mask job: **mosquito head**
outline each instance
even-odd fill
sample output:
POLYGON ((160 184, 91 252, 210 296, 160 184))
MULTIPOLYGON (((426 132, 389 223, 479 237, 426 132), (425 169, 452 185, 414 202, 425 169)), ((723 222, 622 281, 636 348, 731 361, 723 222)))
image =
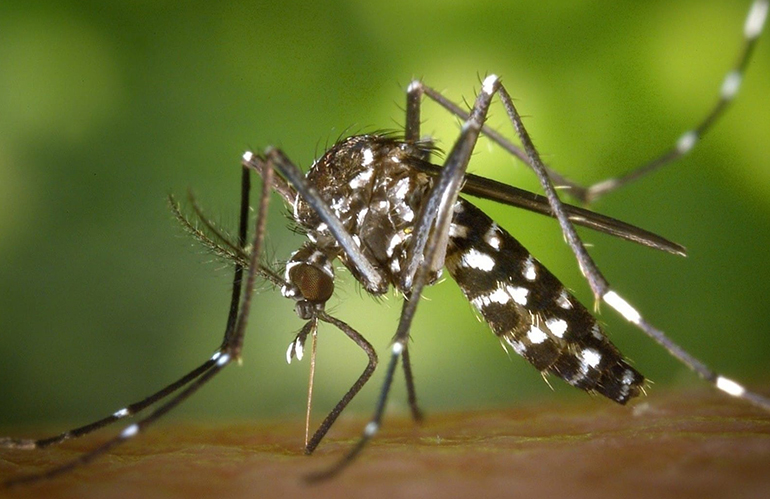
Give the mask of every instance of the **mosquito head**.
POLYGON ((308 243, 292 255, 286 266, 285 276, 286 282, 282 290, 284 296, 295 299, 297 303, 295 309, 299 317, 303 319, 308 319, 314 316, 317 311, 322 310, 324 305, 334 293, 334 271, 329 258, 312 243, 308 243))

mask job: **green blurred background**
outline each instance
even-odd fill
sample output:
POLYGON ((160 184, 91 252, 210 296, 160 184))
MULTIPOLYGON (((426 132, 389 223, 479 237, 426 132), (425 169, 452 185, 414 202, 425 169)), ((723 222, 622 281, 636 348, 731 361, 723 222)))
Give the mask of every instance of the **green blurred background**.
MULTIPOLYGON (((241 152, 276 144, 304 167, 341 133, 402 127, 403 88, 417 76, 455 100, 471 99, 484 73, 501 74, 546 160, 569 177, 589 183, 625 171, 661 151, 705 114, 737 53, 748 1, 607 2, 501 1, 276 2, 2 2, 0 14, 0 425, 57 422, 67 425, 99 418, 165 385, 210 356, 221 340, 229 297, 230 268, 209 255, 183 234, 170 215, 165 195, 193 188, 208 211, 226 226, 236 226, 241 152)), ((582 232, 608 279, 652 321, 706 363, 747 383, 768 387, 770 354, 768 317, 770 218, 770 39, 761 40, 737 104, 694 152, 675 166, 600 201, 596 209, 672 238, 690 248, 688 259, 673 257, 590 232, 582 232)), ((420 399, 426 411, 515 405, 585 395, 556 380, 552 389, 520 358, 508 357, 450 280, 429 290, 413 329, 412 354, 420 399)), ((283 353, 301 323, 278 291, 259 294, 246 340, 243 366, 230 368, 178 411, 176 417, 220 418, 302 417, 309 362, 286 364, 283 353)), ((588 304, 591 298, 554 222, 506 207, 480 203, 588 304)), ((653 382, 650 400, 668 385, 698 385, 697 378, 604 306, 603 319, 613 340, 653 382)), ((331 407, 365 367, 365 355, 337 331, 326 327, 320 337, 316 395, 316 416, 331 407)), ((383 353, 395 328, 400 300, 373 300, 344 272, 330 310, 360 330, 383 353)), ((482 138, 470 170, 536 190, 532 173, 482 138)), ((284 210, 271 210, 268 254, 283 260, 303 239, 287 230, 284 210)), ((448 149, 459 128, 457 121, 428 104, 423 129, 448 149)), ((352 406, 352 413, 371 410, 383 369, 352 406)), ((402 382, 399 378, 391 409, 405 410, 402 382)), ((498 106, 489 122, 512 135, 498 106)))

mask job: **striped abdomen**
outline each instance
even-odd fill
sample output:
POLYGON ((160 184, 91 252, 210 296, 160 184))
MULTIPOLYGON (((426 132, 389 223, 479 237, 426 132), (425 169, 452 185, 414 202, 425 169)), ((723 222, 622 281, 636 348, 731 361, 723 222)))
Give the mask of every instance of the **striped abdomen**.
POLYGON ((446 258, 447 268, 466 296, 500 339, 542 372, 555 374, 572 385, 590 392, 596 392, 622 404, 640 393, 645 378, 629 365, 618 350, 608 339, 595 319, 565 288, 558 279, 536 260, 523 246, 479 209, 460 198, 455 205, 446 258))

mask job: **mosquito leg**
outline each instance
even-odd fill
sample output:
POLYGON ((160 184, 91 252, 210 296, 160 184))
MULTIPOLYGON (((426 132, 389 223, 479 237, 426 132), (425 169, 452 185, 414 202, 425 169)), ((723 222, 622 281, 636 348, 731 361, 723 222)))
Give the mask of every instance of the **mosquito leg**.
POLYGON ((305 453, 310 454, 314 451, 343 410, 368 381, 376 368, 378 361, 375 350, 367 340, 347 324, 323 312, 318 315, 319 319, 333 325, 342 331, 358 345, 367 355, 369 360, 367 365, 363 372, 356 381, 328 415, 321 424, 313 436, 306 445, 305 453))
POLYGON ((327 470, 309 476, 308 480, 312 482, 331 478, 350 464, 379 430, 398 361, 406 347, 412 322, 429 274, 435 269, 443 266, 443 256, 454 206, 466 168, 483 125, 492 97, 499 86, 499 79, 491 74, 484 81, 469 118, 463 125, 460 135, 448 155, 443 169, 436 179, 418 217, 408 251, 409 257, 417 263, 408 262, 405 274, 412 274, 413 278, 407 275, 405 281, 409 284, 401 287, 410 290, 404 302, 398 326, 391 348, 391 357, 375 411, 355 446, 344 456, 327 470), (432 230, 434 237, 427 237, 432 230), (440 255, 442 262, 436 262, 440 255))
MULTIPOLYGON (((69 430, 52 437, 35 439, 0 438, 0 447, 22 449, 37 449, 47 447, 74 438, 80 437, 107 426, 124 418, 132 416, 163 399, 200 376, 215 365, 215 360, 212 358, 169 385, 140 401, 128 405, 109 416, 83 426, 69 430)), ((244 168, 242 178, 241 224, 239 228, 239 243, 241 248, 245 247, 246 227, 248 220, 248 196, 250 188, 250 182, 248 170, 244 168)), ((236 265, 232 300, 225 335, 233 328, 240 294, 240 286, 243 270, 242 266, 236 265)))
MULTIPOLYGON (((233 286, 230 305, 225 333, 222 344, 222 348, 226 347, 230 341, 238 319, 238 314, 244 269, 243 265, 236 263, 234 273, 233 286)), ((248 228, 250 181, 249 169, 244 166, 241 173, 241 197, 239 219, 238 245, 241 250, 245 249, 248 228)), ((249 266, 250 273, 255 271, 255 266, 249 266)), ((253 255, 258 248, 255 248, 253 255)), ((256 238, 260 234, 255 234, 256 238)))
MULTIPOLYGON (((470 113, 442 95, 434 89, 425 85, 420 80, 414 80, 410 85, 409 89, 416 94, 425 95, 452 114, 464 120, 470 119, 470 113)), ((495 142, 510 154, 527 164, 529 163, 529 159, 524 151, 520 148, 511 143, 508 139, 488 125, 482 126, 482 133, 487 137, 495 142)), ((558 175, 557 173, 549 169, 549 174, 558 175)), ((408 111, 411 108, 407 107, 408 111)))
MULTIPOLYGON (((254 276, 258 273, 257 263, 264 235, 267 205, 271 185, 272 169, 266 173, 252 248, 251 263, 247 278, 248 283, 239 314, 238 309, 241 284, 244 269, 240 264, 236 264, 233 282, 232 300, 222 347, 211 359, 189 374, 160 392, 167 395, 183 385, 182 381, 189 383, 187 387, 141 420, 124 428, 118 435, 96 448, 67 463, 42 473, 18 477, 4 483, 5 487, 54 477, 90 462, 120 444, 134 437, 197 391, 239 355, 251 297, 253 293, 254 276)), ((248 172, 245 167, 242 182, 241 224, 239 230, 239 244, 245 245, 248 208, 248 195, 249 189, 248 172)), ((117 413, 119 419, 128 415, 128 408, 117 413)))
POLYGON ((41 473, 17 477, 5 482, 3 486, 10 487, 24 483, 28 483, 51 478, 63 474, 92 461, 118 445, 137 435, 153 422, 175 407, 195 392, 230 362, 228 354, 222 354, 217 357, 215 365, 200 376, 186 388, 140 421, 124 428, 119 435, 113 438, 96 448, 62 465, 41 473))
MULTIPOLYGON (((369 262, 360 252, 354 242, 347 243, 345 239, 351 237, 341 225, 337 217, 333 215, 324 201, 319 198, 314 188, 308 185, 301 173, 282 152, 276 149, 269 149, 266 153, 268 162, 274 167, 288 180, 299 195, 303 196, 320 214, 325 214, 321 217, 328 225, 330 230, 346 249, 351 248, 347 252, 354 262, 359 254, 361 263, 355 265, 361 270, 365 280, 370 283, 369 288, 380 289, 382 277, 376 270, 367 271, 366 268, 371 266, 369 262)), ((376 355, 370 344, 354 330, 344 323, 330 316, 324 314, 317 316, 322 320, 333 324, 342 330, 362 348, 369 356, 370 362, 366 369, 353 386, 327 417, 313 436, 306 445, 306 454, 313 452, 341 412, 369 379, 376 365, 376 355)), ((420 415, 416 405, 416 398, 412 380, 411 372, 407 366, 410 402, 416 418, 420 415)), ((264 166, 256 166, 257 171, 264 171, 264 166)))
MULTIPOLYGON (((420 138, 421 115, 421 110, 423 91, 423 83, 419 80, 413 80, 407 88, 406 101, 406 112, 404 137, 406 141, 414 143, 424 139, 420 138)), ((427 161, 431 158, 429 149, 425 149, 419 156, 420 160, 427 161)))
POLYGON ((348 257, 362 275, 366 289, 377 296, 386 292, 389 286, 383 274, 377 270, 358 247, 353 238, 327 204, 320 196, 315 188, 307 183, 302 173, 279 149, 270 148, 266 151, 267 163, 278 170, 281 175, 288 180, 297 192, 315 211, 328 227, 329 231, 345 250, 348 257))
POLYGON ((418 405, 417 400, 413 375, 408 348, 404 348, 402 355, 402 367, 404 372, 406 383, 409 404, 412 416, 415 422, 420 423, 423 421, 423 414, 418 405))
MULTIPOLYGON (((251 252, 243 297, 239 308, 235 289, 240 287, 242 276, 237 273, 240 266, 236 264, 236 273, 234 284, 233 300, 228 319, 228 326, 233 325, 226 332, 223 344, 223 349, 233 359, 239 359, 249 315, 257 277, 260 273, 260 266, 259 261, 267 224, 267 211, 273 186, 274 172, 269 163, 262 173, 262 188, 255 226, 255 231, 251 245, 251 252)), ((244 185, 242 192, 241 219, 239 233, 239 240, 245 241, 245 235, 248 218, 249 205, 248 200, 248 188, 244 179, 244 185)), ((251 153, 245 153, 243 159, 244 170, 250 165, 251 153)), ((248 172, 244 171, 244 177, 248 179, 248 172)))
MULTIPOLYGON (((405 130, 405 140, 414 142, 420 139, 421 113, 421 101, 423 93, 423 86, 421 81, 415 80, 407 87, 405 130)), ((408 352, 408 348, 405 348, 402 353, 403 360, 402 365, 405 377, 409 404, 413 419, 417 422, 423 421, 423 415, 417 403, 416 393, 410 359, 408 352)), ((429 158, 422 158, 421 159, 426 160, 429 158)))
POLYGON ((423 92, 423 83, 419 80, 413 80, 407 88, 406 103, 405 135, 404 136, 406 141, 414 142, 420 139, 421 113, 421 103, 423 92))
MULTIPOLYGON (((334 214, 315 188, 307 183, 303 174, 279 149, 270 148, 266 151, 264 159, 247 152, 244 156, 244 164, 258 171, 262 176, 265 184, 275 184, 275 181, 268 180, 265 174, 275 169, 288 181, 286 191, 295 193, 292 203, 300 196, 310 205, 337 240, 349 259, 361 274, 362 280, 367 290, 374 294, 382 294, 388 289, 389 285, 381 271, 377 270, 367 257, 360 249, 337 216, 334 214)), ((343 409, 370 377, 376 363, 376 356, 371 346, 356 332, 342 322, 321 312, 317 318, 335 325, 355 341, 370 357, 370 362, 363 374, 321 425, 307 445, 307 453, 313 451, 343 409)), ((247 282, 247 290, 251 287, 247 282)), ((242 305, 241 310, 247 309, 242 305)))
POLYGON ((463 124, 460 135, 447 157, 441 173, 435 180, 430 194, 421 208, 407 252, 408 264, 401 276, 401 289, 411 290, 414 295, 413 283, 419 267, 435 271, 442 269, 444 252, 448 239, 448 229, 451 219, 452 209, 462 184, 466 169, 486 117, 487 112, 498 81, 496 76, 492 75, 486 78, 469 117, 463 124), (435 239, 435 251, 426 251, 426 246, 433 227, 439 228, 437 236, 429 239, 435 239))
POLYGON ((198 377, 214 366, 214 361, 210 359, 178 380, 159 391, 140 401, 131 404, 106 417, 83 426, 66 431, 55 436, 38 439, 0 438, 0 447, 18 449, 39 449, 60 443, 66 440, 80 437, 107 426, 124 418, 132 416, 146 408, 161 400, 198 377))
POLYGON ((755 0, 752 4, 744 25, 744 41, 735 65, 727 73, 724 78, 717 101, 702 120, 695 127, 683 133, 672 147, 656 158, 640 166, 617 178, 610 178, 594 184, 586 188, 577 188, 576 193, 581 200, 586 203, 591 203, 606 194, 622 187, 668 164, 689 153, 700 139, 710 130, 735 98, 740 88, 745 71, 757 41, 763 30, 768 10, 768 0, 755 0))
POLYGON ((613 290, 586 250, 568 217, 535 147, 530 138, 517 111, 512 99, 504 87, 500 86, 498 92, 508 115, 527 153, 548 199, 554 214, 558 220, 565 238, 576 257, 581 271, 588 282, 597 302, 602 300, 650 337, 661 345, 673 356, 705 380, 729 395, 746 400, 766 410, 770 410, 770 399, 748 391, 737 383, 715 372, 672 341, 661 331, 645 320, 629 303, 613 290))
MULTIPOLYGON (((622 187, 652 172, 690 152, 702 136, 711 129, 737 95, 747 66, 757 41, 763 30, 768 10, 768 0, 755 0, 750 7, 744 26, 744 41, 735 65, 726 75, 722 84, 718 100, 701 122, 680 136, 673 147, 656 158, 632 170, 624 176, 602 180, 590 186, 584 186, 568 179, 546 165, 542 165, 553 183, 561 187, 572 197, 584 203, 591 203, 606 194, 622 187)), ((464 120, 468 119, 469 113, 433 89, 424 85, 418 80, 413 80, 407 92, 426 96, 448 111, 464 120)), ((518 159, 534 168, 526 152, 513 144, 498 132, 488 126, 483 126, 482 133, 518 159)), ((407 118, 407 135, 415 123, 419 124, 419 110, 413 111, 408 97, 407 110, 417 117, 411 121, 407 118)))
MULTIPOLYGON (((315 483, 326 480, 335 476, 355 460, 371 438, 373 438, 379 430, 387 399, 392 382, 401 352, 399 348, 401 344, 394 342, 391 353, 391 357, 375 410, 374 416, 366 426, 362 435, 352 449, 344 456, 330 467, 321 471, 307 475, 305 478, 308 483, 315 483)), ((404 309, 411 303, 416 303, 417 300, 404 302, 404 309)))

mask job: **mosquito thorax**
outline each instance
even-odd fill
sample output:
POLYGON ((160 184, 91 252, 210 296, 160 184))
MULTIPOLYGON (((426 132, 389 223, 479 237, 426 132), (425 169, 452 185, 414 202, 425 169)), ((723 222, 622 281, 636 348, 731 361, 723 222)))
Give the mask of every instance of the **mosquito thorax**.
MULTIPOLYGON (((399 140, 386 135, 359 135, 344 139, 330 148, 313 164, 306 177, 306 181, 315 187, 352 237, 355 243, 383 278, 385 286, 375 287, 366 281, 347 257, 347 252, 342 248, 315 211, 299 196, 294 206, 295 221, 307 231, 307 236, 318 249, 327 255, 339 257, 359 282, 372 294, 384 294, 390 284, 400 289, 400 274, 408 257, 407 250, 417 215, 432 184, 432 178, 410 166, 429 155, 432 150, 430 143, 399 140)), ((431 283, 437 276, 428 276, 431 283)))

